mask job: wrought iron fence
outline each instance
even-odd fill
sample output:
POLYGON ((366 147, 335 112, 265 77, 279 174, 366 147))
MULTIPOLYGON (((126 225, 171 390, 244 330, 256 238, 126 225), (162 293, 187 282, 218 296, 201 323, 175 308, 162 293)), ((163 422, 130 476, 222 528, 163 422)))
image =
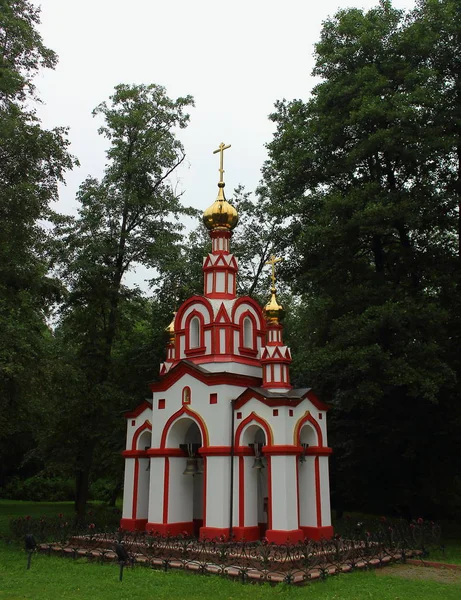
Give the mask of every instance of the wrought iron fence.
POLYGON ((408 557, 426 557, 431 549, 440 546, 440 529, 436 524, 420 519, 414 522, 380 520, 371 528, 360 522, 346 522, 341 535, 337 534, 330 540, 305 540, 299 543, 273 544, 266 541, 254 542, 237 541, 224 539, 198 540, 187 535, 174 537, 148 534, 144 532, 134 532, 102 530, 93 523, 74 523, 59 519, 15 519, 11 525, 15 538, 23 538, 27 534, 33 534, 41 552, 76 558, 82 556, 94 561, 117 561, 129 566, 141 565, 164 570, 183 569, 200 574, 211 574, 238 578, 242 581, 301 583, 363 568, 375 568, 394 562, 403 562, 408 557), (118 544, 124 549, 124 560, 120 561, 120 546, 116 552, 118 544))

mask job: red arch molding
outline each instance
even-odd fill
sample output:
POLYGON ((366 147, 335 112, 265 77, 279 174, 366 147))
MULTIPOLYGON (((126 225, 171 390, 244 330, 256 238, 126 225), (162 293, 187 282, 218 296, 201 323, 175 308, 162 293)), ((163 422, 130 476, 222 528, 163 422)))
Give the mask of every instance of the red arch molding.
POLYGON ((160 448, 165 449, 166 447, 166 439, 170 428, 175 421, 183 415, 187 415, 196 422, 200 429, 202 437, 202 447, 208 447, 209 443, 208 435, 208 431, 205 423, 200 415, 189 409, 187 405, 183 405, 182 408, 172 415, 168 420, 163 430, 160 444, 160 448))
POLYGON ((132 450, 137 450, 137 442, 141 434, 147 429, 152 430, 152 428, 151 424, 147 421, 145 421, 144 424, 139 427, 134 434, 132 442, 132 450))
POLYGON ((314 419, 310 413, 303 416, 296 424, 295 427, 294 443, 297 445, 300 445, 300 433, 302 428, 304 424, 308 422, 312 424, 317 434, 318 443, 318 447, 323 447, 323 437, 321 429, 319 425, 315 419, 314 419))
POLYGON ((253 422, 258 423, 262 427, 265 432, 266 436, 266 444, 272 446, 273 444, 273 433, 268 423, 263 419, 256 414, 253 412, 240 423, 236 431, 235 436, 235 446, 240 448, 240 439, 242 432, 246 425, 253 422))

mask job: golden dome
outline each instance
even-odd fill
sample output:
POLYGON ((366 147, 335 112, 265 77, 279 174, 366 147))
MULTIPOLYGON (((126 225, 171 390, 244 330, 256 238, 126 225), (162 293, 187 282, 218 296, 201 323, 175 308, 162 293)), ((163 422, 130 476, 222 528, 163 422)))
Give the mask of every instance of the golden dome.
POLYGON ((207 229, 211 230, 221 228, 231 230, 237 225, 238 219, 238 214, 236 209, 227 202, 224 195, 224 182, 218 183, 219 190, 217 199, 211 206, 204 211, 203 217, 203 221, 207 229))
POLYGON ((169 343, 174 344, 175 340, 175 331, 174 327, 175 323, 175 318, 176 312, 174 312, 172 321, 170 323, 165 329, 165 331, 167 334, 169 338, 169 343))
POLYGON ((264 308, 264 312, 266 319, 269 323, 279 323, 282 317, 283 313, 283 307, 277 302, 276 295, 276 291, 274 287, 271 290, 271 298, 264 308))

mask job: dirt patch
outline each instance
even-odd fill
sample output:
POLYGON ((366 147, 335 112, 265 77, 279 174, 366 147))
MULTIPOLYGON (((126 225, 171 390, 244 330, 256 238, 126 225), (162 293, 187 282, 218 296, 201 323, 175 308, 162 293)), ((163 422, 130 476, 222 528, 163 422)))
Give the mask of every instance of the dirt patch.
POLYGON ((444 568, 439 568, 411 565, 394 565, 380 569, 376 569, 375 573, 379 576, 391 576, 400 577, 405 579, 418 580, 431 580, 439 583, 454 584, 461 584, 461 571, 444 568))

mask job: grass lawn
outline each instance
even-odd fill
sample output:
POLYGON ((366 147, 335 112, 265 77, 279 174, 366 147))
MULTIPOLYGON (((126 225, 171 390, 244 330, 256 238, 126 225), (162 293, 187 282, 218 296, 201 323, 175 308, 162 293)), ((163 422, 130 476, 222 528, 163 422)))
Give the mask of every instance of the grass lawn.
MULTIPOLYGON (((324 582, 317 582, 300 587, 281 585, 274 586, 245 584, 211 576, 204 576, 176 571, 165 573, 141 567, 126 569, 123 582, 118 582, 118 566, 114 564, 101 564, 89 563, 84 559, 75 560, 34 554, 30 571, 26 571, 26 553, 19 546, 0 540, 0 600, 152 600, 187 600, 222 599, 235 600, 244 599, 258 600, 284 597, 307 600, 443 600, 459 600, 461 596, 461 576, 448 579, 446 583, 423 579, 418 575, 425 568, 416 566, 404 579, 401 575, 405 566, 388 567, 380 571, 358 572, 329 578, 324 582)), ((15 516, 36 515, 54 515, 60 512, 70 516, 73 512, 72 503, 33 503, 0 501, 0 535, 6 533, 8 518, 15 516)))

